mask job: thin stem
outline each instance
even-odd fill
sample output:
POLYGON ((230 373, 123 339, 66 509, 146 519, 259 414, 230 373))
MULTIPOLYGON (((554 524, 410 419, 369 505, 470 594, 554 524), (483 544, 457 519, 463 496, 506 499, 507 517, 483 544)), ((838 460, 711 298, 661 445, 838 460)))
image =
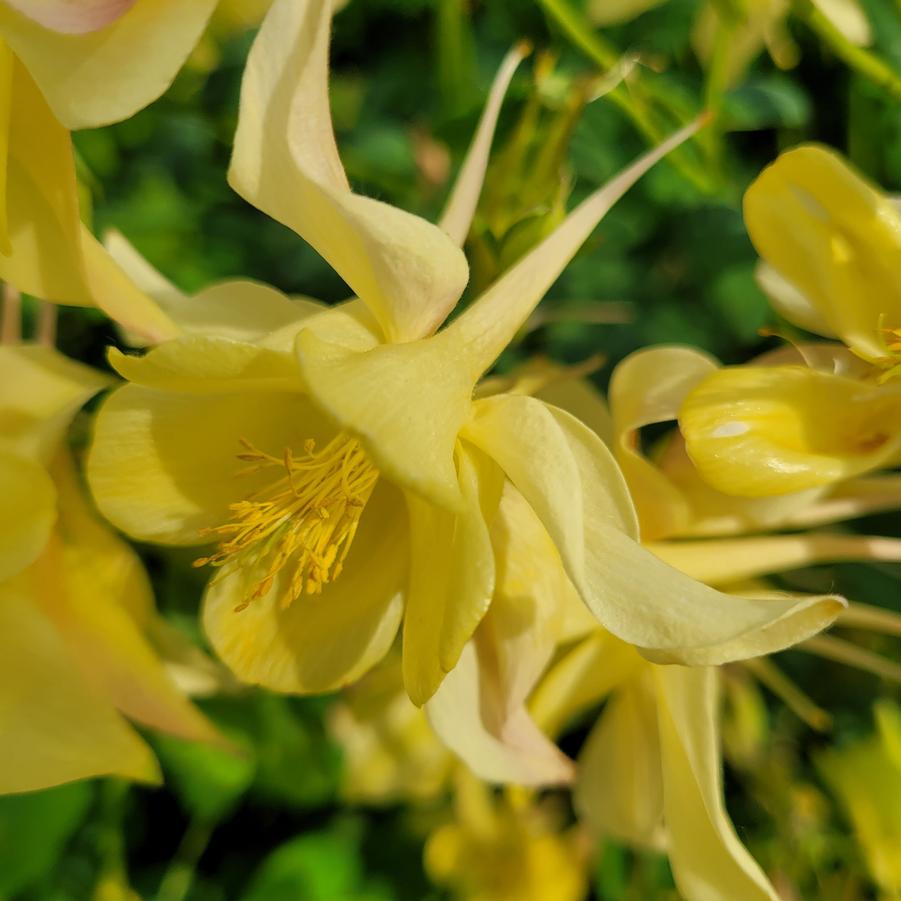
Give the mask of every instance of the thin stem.
POLYGON ((22 313, 20 292, 10 284, 4 283, 2 290, 2 300, 0 314, 0 344, 14 344, 21 341, 21 321, 22 313))
POLYGON ((837 625, 846 627, 863 629, 882 634, 901 637, 901 614, 875 606, 856 603, 850 603, 847 609, 840 614, 837 625))
POLYGON ((823 732, 829 730, 832 721, 830 715, 811 699, 777 667, 770 660, 760 657, 743 661, 743 665, 765 686, 804 722, 814 730, 823 732))
POLYGON ((854 45, 814 4, 811 0, 795 0, 794 7, 795 12, 833 51, 842 60, 852 69, 882 90, 895 101, 901 102, 901 75, 897 72, 884 60, 865 48, 854 45))
POLYGON ((175 857, 164 875, 157 894, 157 901, 184 901, 192 885, 197 865, 208 845, 215 828, 215 823, 205 819, 197 818, 190 822, 185 832, 175 857))
POLYGON ((795 646, 795 648, 838 662, 843 663, 892 681, 901 683, 901 666, 893 661, 841 639, 830 636, 820 635, 809 639, 795 646))
POLYGON ((52 303, 42 301, 39 306, 36 339, 39 344, 49 347, 54 347, 56 343, 58 315, 58 309, 56 305, 52 303))

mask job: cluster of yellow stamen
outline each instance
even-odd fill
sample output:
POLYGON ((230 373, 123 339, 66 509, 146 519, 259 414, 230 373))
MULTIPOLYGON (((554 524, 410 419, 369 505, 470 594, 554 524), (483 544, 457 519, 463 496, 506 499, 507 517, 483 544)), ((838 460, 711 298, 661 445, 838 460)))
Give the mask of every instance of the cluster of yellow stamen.
POLYGON ((250 464, 236 475, 253 475, 270 468, 283 473, 265 488, 229 506, 234 519, 225 525, 202 530, 203 536, 218 536, 220 543, 214 554, 195 560, 194 566, 226 566, 264 572, 235 611, 243 610, 253 601, 266 595, 281 571, 290 566, 290 578, 280 598, 281 605, 286 608, 303 593, 316 594, 339 576, 356 533, 363 510, 378 478, 378 470, 370 461, 359 442, 341 432, 318 452, 312 438, 304 444, 304 454, 298 457, 287 447, 280 458, 263 452, 244 439, 240 441, 245 450, 237 458, 250 464))

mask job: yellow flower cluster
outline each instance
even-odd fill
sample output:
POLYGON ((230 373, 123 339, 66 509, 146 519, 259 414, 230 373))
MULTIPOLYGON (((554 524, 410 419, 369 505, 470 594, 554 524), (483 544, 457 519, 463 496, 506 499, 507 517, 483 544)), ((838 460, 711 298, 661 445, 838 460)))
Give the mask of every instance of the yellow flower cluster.
MULTIPOLYGON (((10 287, 48 301, 99 306, 146 350, 108 353, 119 382, 5 330, 0 367, 0 791, 22 791, 98 774, 155 779, 153 756, 122 717, 192 739, 222 741, 179 691, 154 643, 161 626, 137 555, 92 510, 65 437, 72 418, 97 393, 111 388, 96 413, 85 472, 99 514, 134 540, 198 548, 195 565, 209 568, 201 622, 218 657, 241 682, 291 694, 347 690, 330 723, 348 756, 347 797, 368 802, 434 796, 453 784, 456 802, 428 839, 425 865, 434 879, 470 899, 577 899, 584 894, 591 848, 600 835, 668 852, 679 891, 688 899, 776 899, 776 890, 737 837, 725 811, 719 734, 721 669, 795 645, 880 669, 847 641, 814 636, 841 617, 862 624, 878 616, 837 596, 776 592, 761 579, 814 561, 901 560, 898 541, 816 529, 901 504, 901 479, 877 472, 901 463, 901 220, 896 206, 827 149, 805 145, 784 154, 756 180, 744 199, 748 230, 763 259, 760 279, 787 320, 842 343, 807 341, 736 368, 680 345, 638 351, 615 368, 607 400, 576 372, 539 360, 505 377, 487 374, 610 207, 659 159, 700 130, 701 121, 682 129, 589 196, 454 317, 470 273, 462 248, 478 202, 501 102, 526 48, 516 47, 504 61, 444 214, 437 224, 352 190, 339 156, 329 110, 328 65, 332 4, 326 0, 275 0, 252 8, 265 18, 246 63, 229 182, 242 197, 313 246, 351 288, 354 298, 331 307, 250 281, 231 281, 183 297, 116 235, 104 249, 81 222, 69 129, 121 120, 162 93, 199 39, 217 0, 0 1, 0 191, 0 276, 10 287), (575 761, 562 751, 558 739, 589 714, 596 720, 575 761), (578 823, 572 826, 539 788, 571 786, 578 823), (668 429, 652 450, 642 429, 668 429)), ((854 775, 836 756, 822 766, 842 786, 854 775)), ((852 791, 849 809, 871 829, 874 817, 852 791)), ((896 868, 879 857, 876 870, 897 889, 896 868)))

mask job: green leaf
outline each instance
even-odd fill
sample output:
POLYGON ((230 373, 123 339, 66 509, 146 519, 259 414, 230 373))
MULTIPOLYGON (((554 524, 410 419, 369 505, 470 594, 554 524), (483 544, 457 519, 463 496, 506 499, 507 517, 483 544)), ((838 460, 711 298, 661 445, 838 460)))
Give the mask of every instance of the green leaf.
POLYGON ((0 797, 0 898, 10 898, 38 882, 53 870, 67 842, 82 822, 92 797, 92 787, 86 782, 76 782, 38 792, 0 797))

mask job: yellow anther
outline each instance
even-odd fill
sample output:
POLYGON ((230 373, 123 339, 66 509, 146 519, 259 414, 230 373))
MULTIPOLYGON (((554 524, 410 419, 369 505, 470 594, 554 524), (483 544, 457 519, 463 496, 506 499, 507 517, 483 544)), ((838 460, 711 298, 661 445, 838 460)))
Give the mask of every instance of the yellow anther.
POLYGON ((218 536, 219 546, 213 554, 195 561, 194 566, 245 567, 264 572, 236 611, 244 609, 253 601, 266 595, 283 569, 290 567, 291 573, 280 599, 281 606, 286 607, 302 594, 319 594, 324 586, 339 576, 356 533, 361 515, 378 478, 378 472, 357 440, 341 432, 317 453, 314 439, 304 441, 304 455, 295 457, 290 448, 285 448, 280 458, 259 450, 248 441, 239 439, 244 451, 237 458, 252 465, 240 470, 240 475, 254 474, 269 468, 283 473, 264 489, 230 505, 233 520, 219 527, 202 530, 203 536, 218 536))

